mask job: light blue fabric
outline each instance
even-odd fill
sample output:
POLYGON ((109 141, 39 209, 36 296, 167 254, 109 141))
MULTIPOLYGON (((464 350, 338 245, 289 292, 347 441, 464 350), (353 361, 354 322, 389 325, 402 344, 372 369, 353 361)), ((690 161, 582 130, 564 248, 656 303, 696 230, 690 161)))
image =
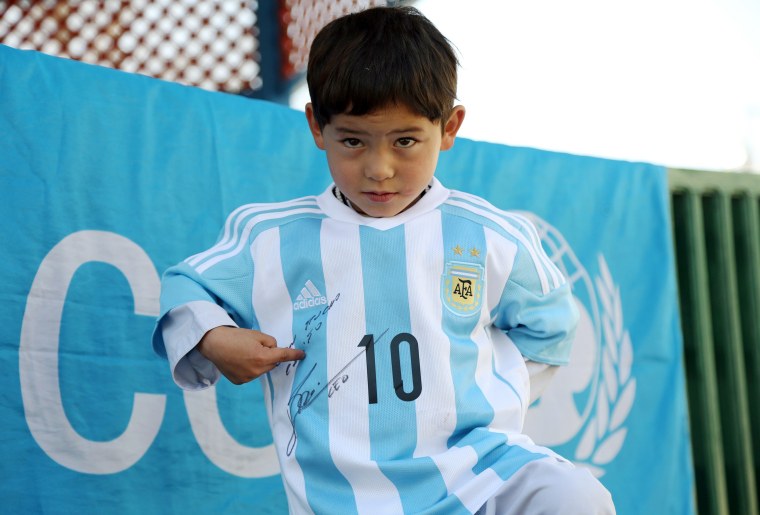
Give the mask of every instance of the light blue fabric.
MULTIPOLYGON (((158 308, 158 276, 173 263, 213 245, 226 215, 245 203, 277 201, 321 193, 330 181, 324 157, 314 146, 302 113, 263 102, 199 90, 0 45, 0 251, 2 255, 0 307, 0 392, 4 437, 0 446, 7 464, 0 495, 8 513, 166 513, 250 513, 283 513, 287 508, 279 475, 251 478, 223 469, 223 459, 207 457, 191 427, 192 404, 173 383, 165 362, 154 354, 149 340, 158 308), (127 428, 132 417, 146 423, 127 428), (115 439, 130 434, 131 443, 115 439)), ((568 277, 585 313, 596 351, 587 385, 575 393, 577 431, 553 447, 562 454, 593 468, 612 493, 619 513, 694 513, 689 445, 665 169, 657 166, 567 155, 458 139, 454 149, 442 154, 437 175, 447 187, 479 194, 500 208, 532 212, 545 245, 568 277)), ((221 382, 216 395, 219 417, 234 446, 260 449, 272 443, 263 409, 239 409, 264 403, 260 388, 236 388, 221 382)))

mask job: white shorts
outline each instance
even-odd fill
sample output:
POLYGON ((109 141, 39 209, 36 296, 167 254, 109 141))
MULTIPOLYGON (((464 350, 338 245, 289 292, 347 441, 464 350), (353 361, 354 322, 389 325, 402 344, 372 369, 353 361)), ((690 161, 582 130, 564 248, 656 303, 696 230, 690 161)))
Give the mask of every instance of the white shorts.
POLYGON ((615 515, 615 509, 610 493, 587 469, 576 467, 572 463, 549 456, 549 457, 529 462, 505 482, 501 489, 478 511, 476 515, 615 515))

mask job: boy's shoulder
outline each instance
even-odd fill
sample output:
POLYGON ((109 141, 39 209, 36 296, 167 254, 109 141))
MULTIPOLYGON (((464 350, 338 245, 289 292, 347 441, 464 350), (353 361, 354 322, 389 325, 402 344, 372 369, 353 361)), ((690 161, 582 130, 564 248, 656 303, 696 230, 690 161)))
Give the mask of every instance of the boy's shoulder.
POLYGON ((289 208, 293 206, 298 206, 311 203, 316 204, 317 195, 305 195, 307 196, 296 197, 278 201, 276 200, 261 202, 251 202, 238 206, 233 212, 238 212, 242 210, 262 210, 285 209, 289 208))
POLYGON ((241 205, 228 214, 224 226, 225 233, 243 233, 254 234, 259 233, 263 229, 285 224, 303 218, 319 218, 325 216, 318 203, 317 196, 311 195, 282 201, 262 202, 254 202, 241 205))
POLYGON ((531 224, 530 220, 531 214, 527 212, 499 207, 482 197, 465 191, 453 189, 449 189, 447 198, 444 204, 463 213, 467 213, 487 219, 493 219, 506 220, 514 222, 531 224))
POLYGON ((532 220, 533 214, 525 211, 511 210, 498 207, 482 197, 464 191, 449 189, 449 195, 442 208, 453 215, 466 218, 495 231, 508 239, 525 242, 526 237, 532 244, 539 240, 538 232, 532 220))

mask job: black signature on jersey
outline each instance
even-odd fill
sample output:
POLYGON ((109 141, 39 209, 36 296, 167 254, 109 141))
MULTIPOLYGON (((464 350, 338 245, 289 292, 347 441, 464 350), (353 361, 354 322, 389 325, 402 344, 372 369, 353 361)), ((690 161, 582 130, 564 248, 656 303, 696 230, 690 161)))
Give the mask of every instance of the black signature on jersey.
MULTIPOLYGON (((354 362, 366 352, 366 348, 364 348, 353 357, 323 386, 319 381, 314 388, 307 387, 306 385, 319 363, 315 363, 298 384, 294 387, 293 392, 288 402, 288 416, 292 428, 292 432, 286 448, 286 453, 289 457, 295 448, 298 439, 296 428, 296 419, 310 407, 317 398, 319 398, 326 390, 328 393, 328 398, 340 390, 338 389, 349 380, 349 375, 345 372, 354 362)), ((388 331, 388 328, 377 337, 376 341, 380 341, 388 331)))
MULTIPOLYGON (((305 321, 302 335, 295 334, 288 348, 296 348, 305 349, 311 342, 312 337, 316 332, 320 331, 323 326, 324 318, 334 305, 340 298, 340 292, 324 307, 305 321)), ((300 361, 296 360, 287 363, 284 374, 289 375, 291 371, 297 367, 300 361)))

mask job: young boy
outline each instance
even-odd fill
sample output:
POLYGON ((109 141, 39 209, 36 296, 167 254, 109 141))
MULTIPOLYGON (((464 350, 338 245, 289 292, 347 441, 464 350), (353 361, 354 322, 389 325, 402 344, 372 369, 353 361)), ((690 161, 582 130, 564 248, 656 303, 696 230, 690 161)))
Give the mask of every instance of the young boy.
POLYGON ((307 75, 311 99, 305 114, 316 145, 325 152, 334 184, 320 195, 279 203, 246 205, 232 212, 216 245, 168 270, 162 282, 162 312, 154 337, 155 350, 168 356, 175 382, 183 388, 198 389, 214 384, 223 375, 237 385, 260 377, 291 513, 567 513, 580 514, 615 513, 609 493, 589 474, 521 434, 530 396, 529 367, 543 374, 567 362, 577 317, 569 285, 542 250, 536 231, 524 218, 499 210, 478 197, 445 188, 434 176, 439 151, 451 148, 466 111, 455 104, 457 60, 449 43, 425 17, 412 8, 374 8, 338 19, 322 29, 312 44, 307 75))

